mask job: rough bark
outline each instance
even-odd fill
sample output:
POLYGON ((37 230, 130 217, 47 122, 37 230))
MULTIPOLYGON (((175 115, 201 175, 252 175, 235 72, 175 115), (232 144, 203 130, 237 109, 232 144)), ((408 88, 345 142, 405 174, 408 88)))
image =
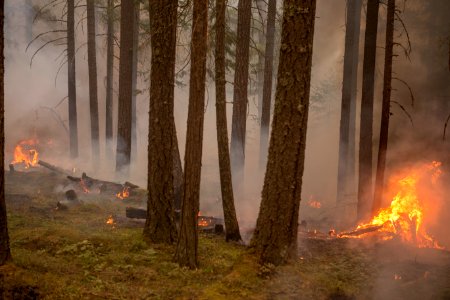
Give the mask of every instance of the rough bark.
POLYGON ((238 223, 236 215, 232 185, 231 169, 229 153, 226 108, 226 103, 225 52, 225 26, 226 0, 216 0, 216 22, 215 30, 216 34, 215 53, 215 70, 216 92, 216 122, 219 163, 222 201, 226 231, 226 241, 230 240, 237 241, 241 240, 238 223))
POLYGON ((372 147, 373 125, 374 79, 375 81, 375 70, 376 48, 378 18, 379 0, 368 0, 367 7, 366 28, 364 50, 363 75, 360 124, 359 166, 358 202, 357 207, 357 216, 358 220, 363 220, 369 217, 372 203, 372 147))
POLYGON ((133 64, 132 69, 133 67, 132 80, 132 117, 131 140, 131 158, 135 160, 137 157, 137 137, 136 126, 137 122, 136 113, 136 108, 137 102, 136 102, 138 90, 137 92, 137 84, 138 62, 138 53, 139 39, 140 7, 140 3, 138 0, 135 4, 134 17, 133 40, 133 64))
POLYGON ((270 143, 268 161, 262 194, 262 200, 256 227, 251 244, 262 264, 269 263, 277 265, 296 255, 297 251, 297 238, 298 220, 305 152, 305 148, 309 101, 313 38, 316 1, 302 0, 284 0, 283 19, 280 56, 274 114, 270 143))
POLYGON ((337 190, 337 201, 338 205, 342 205, 352 188, 354 181, 354 145, 355 141, 354 130, 357 82, 358 56, 360 25, 360 20, 362 0, 347 0, 345 46, 342 95, 341 110, 340 129, 339 152, 337 190))
POLYGON ((377 166, 375 188, 374 199, 372 209, 372 214, 375 215, 381 207, 383 194, 385 169, 389 130, 390 108, 391 89, 392 79, 393 48, 394 23, 395 21, 395 11, 396 7, 395 0, 389 0, 387 6, 387 19, 386 34, 384 72, 383 95, 382 105, 381 120, 380 135, 377 166))
POLYGON ((133 60, 133 39, 134 17, 134 1, 123 1, 121 4, 120 42, 119 84, 118 118, 117 146, 116 155, 116 171, 126 173, 129 169, 131 153, 131 138, 132 116, 132 74, 133 70, 132 66, 133 60))
POLYGON ((114 0, 108 0, 107 13, 107 64, 106 87, 106 108, 105 115, 106 113, 105 122, 106 120, 105 129, 106 155, 109 160, 113 157, 113 147, 112 143, 113 135, 113 98, 114 54, 114 0))
POLYGON ((256 15, 253 17, 257 19, 253 24, 252 27, 256 27, 257 35, 256 37, 258 41, 258 54, 257 81, 257 86, 258 108, 258 119, 261 123, 262 111, 263 94, 264 78, 264 73, 265 53, 262 48, 262 45, 265 45, 266 41, 266 33, 263 29, 263 25, 267 23, 265 11, 267 11, 267 5, 266 0, 256 0, 255 2, 257 10, 256 15), (258 24, 261 23, 261 25, 258 24))
POLYGON ((249 64, 249 54, 251 19, 251 0, 239 0, 238 7, 237 43, 236 48, 236 61, 234 81, 233 107, 232 122, 231 145, 231 158, 233 177, 233 187, 238 194, 242 194, 244 174, 245 154, 246 119, 247 115, 249 64))
POLYGON ((173 173, 174 195, 174 210, 181 210, 181 205, 183 197, 183 172, 181 159, 178 144, 177 133, 175 123, 173 119, 173 173))
POLYGON ((267 161, 268 144, 270 121, 270 114, 272 90, 273 67, 274 53, 275 26, 276 10, 276 0, 269 0, 268 4, 267 27, 267 31, 265 51, 264 76, 262 109, 260 136, 260 167, 262 170, 266 167, 267 161))
POLYGON ((176 230, 174 219, 173 203, 174 199, 173 168, 173 162, 174 124, 173 120, 174 98, 175 63, 177 15, 177 0, 161 0, 155 1, 149 0, 152 43, 152 47, 149 123, 148 152, 148 201, 147 218, 144 230, 144 237, 152 242, 170 244, 176 241, 176 230))
POLYGON ((1 30, 0 37, 0 52, 1 50, 0 57, 0 149, 0 170, 2 170, 0 177, 0 266, 6 262, 11 259, 7 222, 7 218, 5 200, 5 191, 4 166, 4 96, 4 28, 4 1, 1 1, 0 6, 0 26, 1 30))
POLYGON ((68 0, 67 5, 67 47, 68 69, 68 114, 69 118, 70 146, 70 158, 78 158, 78 138, 77 115, 76 92, 76 84, 75 49, 75 34, 74 5, 74 0, 68 0))
POLYGON ((88 49, 88 62, 89 84, 89 95, 90 113, 91 135, 92 156, 93 162, 98 162, 100 156, 99 141, 99 125, 98 104, 97 81, 96 45, 96 33, 95 0, 86 0, 87 6, 87 27, 88 41, 87 45, 88 49))
POLYGON ((198 235, 197 220, 199 209, 199 199, 203 135, 203 129, 205 98, 205 88, 206 66, 207 41, 208 1, 198 0, 194 0, 193 5, 192 41, 191 46, 191 62, 190 81, 188 114, 185 157, 184 178, 184 196, 182 206, 182 214, 179 235, 175 257, 180 266, 186 266, 192 269, 197 268, 198 264, 197 250, 198 248, 198 235))

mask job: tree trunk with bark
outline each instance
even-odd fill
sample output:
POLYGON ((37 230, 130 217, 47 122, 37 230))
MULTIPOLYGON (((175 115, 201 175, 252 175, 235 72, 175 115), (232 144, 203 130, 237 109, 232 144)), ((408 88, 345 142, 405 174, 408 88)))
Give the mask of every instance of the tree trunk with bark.
POLYGON ((174 208, 177 210, 181 210, 181 205, 183 197, 184 192, 183 191, 183 172, 181 159, 178 144, 178 140, 174 117, 173 119, 173 173, 174 195, 174 208))
POLYGON ((368 0, 367 7, 366 28, 365 37, 363 71, 362 94, 361 104, 360 129, 359 164, 359 176, 358 193, 357 216, 358 220, 364 220, 370 216, 372 201, 372 180, 372 147, 373 125, 373 113, 374 91, 375 71, 376 49, 379 4, 379 0, 368 0))
POLYGON ((237 41, 236 48, 236 61, 234 81, 233 107, 232 122, 231 145, 231 158, 233 178, 233 186, 237 194, 241 195, 243 190, 244 171, 245 161, 245 144, 248 95, 249 61, 249 53, 251 21, 251 0, 239 0, 238 7, 237 41))
POLYGON ((362 0, 347 0, 346 25, 343 79, 340 128, 339 153, 337 188, 337 204, 342 205, 351 190, 354 183, 354 145, 355 141, 354 130, 356 101, 359 41, 361 8, 362 6, 362 0))
POLYGON ((106 157, 109 159, 113 159, 113 96, 114 92, 113 88, 114 76, 114 0, 108 0, 107 13, 107 64, 106 87, 106 106, 105 115, 106 113, 105 122, 105 128, 106 157))
POLYGON ((197 268, 198 264, 198 258, 197 254, 198 246, 198 232, 197 221, 199 209, 199 200, 201 169, 205 96, 205 88, 206 66, 207 42, 208 8, 208 1, 198 0, 194 0, 193 7, 192 39, 191 46, 191 62, 190 81, 188 114, 185 157, 184 178, 184 198, 182 204, 182 212, 180 230, 175 257, 180 266, 186 266, 192 269, 197 268))
POLYGON ((131 154, 131 138, 132 116, 132 95, 133 51, 133 40, 134 20, 135 8, 134 1, 123 1, 121 4, 120 42, 119 84, 118 118, 117 148, 116 153, 116 172, 123 172, 127 173, 129 169, 131 154))
POLYGON ((372 214, 375 215, 381 207, 384 187, 385 169, 388 138, 389 129, 390 109, 391 88, 392 80, 393 47, 394 43, 393 39, 394 33, 395 13, 396 5, 395 0, 388 0, 387 9, 387 22, 386 33, 385 56, 384 74, 383 93, 381 119, 380 136, 379 145, 377 166, 374 199, 372 209, 372 214))
POLYGON ((132 140, 131 149, 131 159, 132 157, 135 161, 137 157, 137 127, 136 129, 137 121, 136 115, 137 95, 138 94, 137 87, 138 60, 139 35, 140 24, 140 3, 138 0, 135 4, 134 20, 133 37, 133 64, 132 69, 133 67, 132 82, 132 121, 131 142, 132 140))
POLYGON ((87 45, 88 49, 89 93, 90 112, 92 157, 94 162, 98 163, 100 155, 99 142, 99 124, 98 105, 97 82, 97 74, 96 51, 96 33, 95 0, 86 0, 87 6, 87 27, 88 41, 87 45))
POLYGON ((4 119, 4 49, 4 0, 0 4, 0 26, 1 30, 0 37, 0 52, 1 50, 0 57, 0 149, 0 170, 2 170, 0 177, 0 266, 4 264, 11 259, 8 230, 7 223, 7 218, 5 200, 5 191, 4 166, 4 119))
POLYGON ((256 15, 254 15, 255 20, 252 26, 258 32, 256 37, 258 42, 257 52, 258 56, 257 73, 257 86, 258 110, 258 119, 261 123, 262 111, 263 95, 264 77, 264 73, 265 53, 262 49, 262 45, 265 45, 266 41, 266 35, 263 27, 267 22, 267 15, 263 13, 267 10, 267 5, 266 0, 256 0, 255 2, 257 10, 256 15))
POLYGON ((219 163, 222 201, 226 231, 226 240, 240 241, 241 237, 235 209, 232 185, 231 169, 229 153, 227 124, 226 107, 226 81, 225 72, 226 68, 225 63, 225 17, 227 0, 216 0, 216 23, 215 30, 216 34, 215 53, 215 70, 216 92, 216 121, 219 163))
POLYGON ((262 110, 261 121, 260 138, 260 168, 262 171, 266 167, 267 161, 268 145, 270 122, 270 114, 272 90, 273 67, 274 53, 275 28, 276 8, 276 0, 269 0, 268 4, 267 23, 267 31, 265 53, 264 77, 262 110))
POLYGON ((74 13, 75 7, 74 0, 68 0, 67 5, 67 47, 68 69, 68 113, 69 119, 70 151, 70 158, 78 158, 78 139, 77 114, 76 91, 76 80, 75 47, 75 26, 74 13))
POLYGON ((308 115, 314 26, 316 1, 298 0, 284 0, 283 19, 279 68, 273 121, 267 167, 262 194, 262 200, 256 227, 251 244, 262 264, 269 263, 278 265, 295 256, 297 252, 297 237, 298 221, 305 153, 306 132, 308 115))
POLYGON ((173 163, 174 123, 173 114, 174 102, 175 59, 177 18, 177 0, 161 0, 155 1, 149 0, 152 44, 150 99, 149 122, 148 153, 148 191, 147 218, 144 230, 144 237, 154 243, 163 243, 170 244, 176 241, 176 229, 174 221, 173 201, 174 202, 173 163))

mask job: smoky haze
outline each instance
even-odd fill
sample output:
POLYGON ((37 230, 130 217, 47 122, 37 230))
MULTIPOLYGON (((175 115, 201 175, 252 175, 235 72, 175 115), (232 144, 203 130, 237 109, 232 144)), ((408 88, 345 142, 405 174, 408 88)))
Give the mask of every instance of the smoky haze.
MULTIPOLYGON (((104 81, 106 66, 105 42, 103 36, 98 37, 98 89, 100 124, 101 161, 99 169, 93 170, 90 163, 91 155, 88 95, 87 50, 83 47, 77 52, 76 77, 80 156, 76 162, 68 158, 68 136, 61 121, 68 127, 67 100, 56 106, 67 94, 67 73, 65 65, 54 82, 61 61, 54 61, 65 47, 48 46, 38 53, 30 69, 31 56, 46 39, 39 39, 25 52, 28 42, 38 34, 49 30, 51 25, 39 21, 31 25, 33 11, 26 0, 6 1, 6 69, 5 73, 6 147, 6 159, 10 159, 15 145, 19 140, 30 138, 36 133, 41 140, 52 140, 52 146, 42 149, 41 158, 50 162, 70 169, 74 167, 91 175, 107 179, 121 180, 126 179, 146 188, 148 115, 149 100, 147 83, 141 77, 138 88, 145 91, 137 96, 137 157, 133 159, 129 178, 118 177, 113 171, 115 164, 105 159, 104 139, 105 89, 104 81)), ((448 69, 448 46, 450 1, 434 1, 408 0, 403 16, 412 44, 411 61, 406 60, 399 47, 395 51, 399 55, 394 62, 394 75, 407 82, 413 90, 415 102, 412 107, 408 89, 399 82, 393 82, 393 99, 401 104, 413 118, 414 127, 410 124, 409 119, 398 105, 392 105, 387 168, 388 176, 402 166, 420 161, 442 160, 445 172, 450 172, 450 137, 445 141, 441 140, 446 115, 450 112, 450 73, 448 69)), ((322 220, 327 226, 333 222, 332 215, 336 197, 339 126, 345 31, 345 1, 323 1, 318 1, 313 52, 311 107, 309 120, 300 219, 322 220), (308 206, 309 199, 319 201, 323 206, 318 210, 308 206)), ((253 225, 257 217, 264 174, 259 168, 259 129, 257 99, 255 94, 250 94, 247 128, 245 179, 245 190, 243 195, 237 195, 236 204, 239 221, 249 227, 253 225)), ((210 78, 207 83, 201 192, 201 210, 213 215, 222 215, 216 134, 214 82, 210 78)), ((375 103, 374 132, 374 149, 378 147, 378 139, 382 82, 385 9, 382 5, 380 12, 375 103)), ((182 160, 184 153, 188 100, 188 85, 176 87, 175 96, 175 115, 179 146, 182 160)), ((448 199, 441 200, 446 203, 436 218, 448 227, 450 218, 450 206, 448 199)), ((365 14, 363 10, 360 54, 358 100, 359 105, 364 34, 365 14)), ((85 25, 80 24, 77 29, 77 47, 86 41, 85 25)), ((115 96, 114 117, 117 117, 118 63, 116 59, 115 64, 115 96)), ((142 71, 148 70, 150 52, 140 54, 142 71)), ((449 238, 440 230, 445 226, 434 226, 433 230, 445 243, 450 244, 449 238)), ((182 69, 186 51, 182 49, 178 52, 177 70, 182 69)), ((397 22, 396 40, 405 44, 405 36, 397 22)), ((232 101, 232 85, 227 85, 227 101, 232 101)), ((227 108, 229 132, 231 132, 231 104, 227 108)), ((179 41, 189 41, 189 32, 184 32, 179 41)), ((97 27, 99 35, 105 32, 104 26, 97 27)), ((185 75, 184 84, 189 81, 185 75)), ((82 17, 79 10, 77 18, 82 17)), ((114 135, 117 127, 114 123, 114 135)))

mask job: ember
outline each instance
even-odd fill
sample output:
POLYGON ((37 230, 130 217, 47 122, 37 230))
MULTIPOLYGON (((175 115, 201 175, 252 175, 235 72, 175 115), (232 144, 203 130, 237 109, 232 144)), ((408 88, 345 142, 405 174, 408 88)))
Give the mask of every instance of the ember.
POLYGON ((311 199, 308 202, 308 204, 310 207, 318 209, 322 207, 322 204, 318 201, 311 199))
POLYGON ((115 225, 115 222, 113 216, 109 216, 109 217, 106 222, 106 224, 111 225, 115 225))
POLYGON ((14 158, 11 164, 24 164, 26 169, 33 167, 37 165, 39 160, 39 155, 37 149, 36 151, 36 146, 38 142, 37 139, 31 139, 25 140, 19 142, 16 146, 14 150, 14 158))
POLYGON ((418 247, 435 248, 443 249, 432 237, 428 235, 423 225, 424 221, 426 217, 424 213, 426 205, 433 205, 429 202, 433 201, 430 194, 425 197, 418 192, 418 184, 430 177, 431 184, 435 185, 442 171, 440 170, 441 162, 431 162, 433 163, 412 170, 409 174, 399 180, 391 190, 394 188, 397 192, 393 198, 389 207, 380 210, 378 214, 369 222, 364 224, 360 224, 353 232, 341 234, 340 236, 348 236, 363 237, 366 233, 373 232, 381 232, 385 234, 383 239, 387 240, 391 239, 395 236, 399 237, 403 241, 414 245, 418 247))

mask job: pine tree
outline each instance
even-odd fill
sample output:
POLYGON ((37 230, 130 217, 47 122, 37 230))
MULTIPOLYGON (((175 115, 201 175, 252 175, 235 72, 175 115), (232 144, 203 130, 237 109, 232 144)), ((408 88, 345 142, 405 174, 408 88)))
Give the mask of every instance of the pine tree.
POLYGON ((105 120, 106 124, 105 125, 106 155, 109 160, 113 157, 113 148, 112 144, 113 134, 113 96, 114 66, 114 0, 108 0, 107 7, 107 63, 106 86, 106 102, 105 100, 106 108, 105 113, 106 115, 105 120))
POLYGON ((74 17, 75 11, 75 7, 74 0, 67 0, 67 43, 68 77, 68 107, 70 143, 70 158, 78 158, 78 137, 77 114, 76 87, 75 41, 75 21, 74 17))

